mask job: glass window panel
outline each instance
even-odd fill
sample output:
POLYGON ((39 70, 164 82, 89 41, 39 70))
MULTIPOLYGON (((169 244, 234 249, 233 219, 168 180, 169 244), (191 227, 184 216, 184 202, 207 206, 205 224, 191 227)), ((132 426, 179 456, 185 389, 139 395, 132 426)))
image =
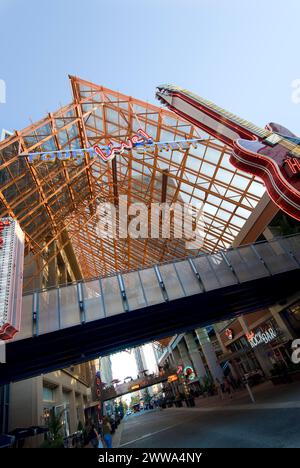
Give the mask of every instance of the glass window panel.
POLYGON ((240 282, 243 282, 268 275, 268 273, 263 264, 259 259, 255 253, 249 246, 243 247, 226 252, 226 256, 233 268, 240 282))
POLYGON ((298 261, 300 264, 300 236, 292 236, 284 239, 280 239, 280 243, 282 244, 286 251, 291 252, 293 255, 298 261))
POLYGON ((101 281, 105 306, 105 316, 109 316, 125 312, 124 311, 123 304, 122 300, 119 286, 118 281, 116 277, 110 277, 101 279, 101 281))
POLYGON ((76 325, 81 323, 80 318, 80 312, 78 298, 77 289, 76 285, 72 285, 64 287, 59 289, 60 301, 60 320, 61 328, 64 328, 76 325))
POLYGON ((164 302, 164 300, 160 286, 159 286, 157 278, 155 272, 151 267, 150 269, 142 270, 140 271, 140 275, 143 285, 148 305, 152 305, 157 303, 164 302))
POLYGON ((22 305, 21 326, 20 331, 15 335, 14 340, 15 341, 20 339, 24 339, 30 337, 32 337, 32 328, 33 324, 32 319, 32 311, 33 295, 31 294, 32 295, 27 295, 23 296, 22 305))
POLYGON ((204 256, 198 257, 193 259, 193 261, 202 281, 206 290, 216 289, 220 287, 220 285, 218 279, 215 274, 209 262, 207 257, 203 255, 204 256))
POLYGON ((38 333, 41 334, 51 332, 59 329, 59 319, 57 298, 58 290, 56 289, 45 291, 39 293, 39 308, 38 329, 38 333))
POLYGON ((179 280, 175 269, 173 264, 165 264, 167 265, 163 265, 159 266, 159 270, 163 279, 167 293, 169 299, 172 300, 185 296, 185 294, 179 280))
POLYGON ((219 282, 222 287, 228 286, 237 283, 237 280, 232 271, 228 265, 226 261, 222 255, 217 253, 209 256, 209 261, 211 265, 214 270, 216 275, 218 278, 219 282))
POLYGON ((191 268, 188 261, 181 261, 183 262, 178 262, 174 264, 175 267, 180 278, 182 284, 185 291, 186 295, 191 295, 200 293, 202 290, 199 280, 197 278, 191 268))
POLYGON ((264 243, 255 245, 256 250, 263 259, 271 273, 274 274, 289 270, 295 268, 296 266, 295 262, 288 253, 285 252, 285 251, 278 241, 273 241, 269 243, 264 243))
POLYGON ((122 275, 125 287, 126 294, 130 310, 140 309, 138 308, 146 307, 146 303, 140 279, 138 272, 133 272, 122 275))
POLYGON ((87 322, 99 319, 104 317, 104 313, 102 300, 99 280, 83 283, 83 293, 85 309, 85 316, 87 322))
POLYGON ((248 269, 252 270, 255 278, 266 276, 270 275, 264 265, 258 257, 255 251, 252 247, 248 246, 249 247, 245 247, 239 248, 239 251, 243 258, 247 263, 248 269))

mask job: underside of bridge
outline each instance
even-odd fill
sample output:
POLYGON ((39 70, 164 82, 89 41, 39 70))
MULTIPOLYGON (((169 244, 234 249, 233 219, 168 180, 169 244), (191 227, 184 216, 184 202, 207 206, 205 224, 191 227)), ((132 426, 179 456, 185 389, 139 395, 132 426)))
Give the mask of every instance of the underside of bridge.
POLYGON ((112 202, 118 210, 118 196, 126 194, 129 203, 143 201, 149 208, 153 202, 184 202, 203 209, 204 229, 203 251, 211 252, 225 248, 232 244, 264 193, 264 188, 260 180, 234 169, 229 162, 230 149, 192 126, 169 111, 75 77, 71 76, 72 102, 21 131, 17 131, 10 137, 0 143, 0 217, 11 216, 18 220, 26 236, 24 291, 62 284, 76 280, 108 275, 118 271, 126 271, 185 256, 189 253, 181 239, 101 239, 97 233, 97 224, 99 220, 98 207, 101 202, 112 202), (201 139, 197 146, 186 149, 167 150, 156 147, 154 151, 146 148, 143 153, 133 150, 125 152, 109 162, 93 158, 86 152, 83 163, 77 165, 72 161, 57 161, 52 163, 39 160, 31 164, 26 156, 29 153, 89 148, 96 144, 117 144, 131 137, 140 128, 147 132, 154 141, 167 142, 190 139, 201 139))

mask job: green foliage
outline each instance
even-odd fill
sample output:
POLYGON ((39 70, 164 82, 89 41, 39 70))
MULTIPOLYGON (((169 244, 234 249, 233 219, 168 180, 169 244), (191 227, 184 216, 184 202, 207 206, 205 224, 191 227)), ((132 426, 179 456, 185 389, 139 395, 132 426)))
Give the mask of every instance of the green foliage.
POLYGON ((140 400, 138 395, 132 395, 131 398, 130 406, 132 407, 133 406, 141 402, 140 401, 140 400))
POLYGON ((63 447, 63 436, 61 432, 62 426, 62 416, 64 412, 64 410, 57 415, 53 412, 51 413, 49 423, 48 425, 49 429, 49 435, 47 439, 42 443, 41 448, 59 448, 63 447))
POLYGON ((84 427, 82 422, 80 421, 78 422, 77 431, 83 431, 84 427))
POLYGON ((128 405, 126 401, 122 401, 123 406, 124 410, 125 413, 129 408, 128 405))

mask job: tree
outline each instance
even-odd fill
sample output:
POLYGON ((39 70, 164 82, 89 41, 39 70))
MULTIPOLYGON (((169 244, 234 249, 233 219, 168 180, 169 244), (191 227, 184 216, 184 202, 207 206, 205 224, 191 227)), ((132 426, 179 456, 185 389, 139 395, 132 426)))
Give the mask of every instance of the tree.
POLYGON ((123 408, 124 408, 124 412, 126 412, 128 410, 128 406, 127 402, 122 400, 123 408))
POLYGON ((135 394, 136 395, 132 395, 131 398, 130 407, 134 407, 133 406, 140 403, 140 400, 139 395, 135 394))

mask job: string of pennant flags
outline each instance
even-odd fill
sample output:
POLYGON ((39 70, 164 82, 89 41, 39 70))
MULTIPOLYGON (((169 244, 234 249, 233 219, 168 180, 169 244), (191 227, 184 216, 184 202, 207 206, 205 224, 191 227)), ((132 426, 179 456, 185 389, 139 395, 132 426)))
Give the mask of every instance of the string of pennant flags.
POLYGON ((103 161, 107 162, 113 159, 117 154, 121 154, 127 151, 135 150, 139 153, 152 152, 157 148, 160 150, 184 150, 190 148, 192 145, 195 149, 198 143, 204 139, 191 139, 166 142, 156 142, 145 132, 141 129, 139 129, 134 136, 127 140, 116 146, 111 142, 107 145, 95 145, 89 148, 77 149, 72 149, 49 151, 30 153, 21 153, 20 155, 28 158, 29 163, 33 164, 39 161, 51 163, 58 161, 73 161, 76 165, 80 165, 84 160, 86 154, 95 159, 100 157, 103 161))

